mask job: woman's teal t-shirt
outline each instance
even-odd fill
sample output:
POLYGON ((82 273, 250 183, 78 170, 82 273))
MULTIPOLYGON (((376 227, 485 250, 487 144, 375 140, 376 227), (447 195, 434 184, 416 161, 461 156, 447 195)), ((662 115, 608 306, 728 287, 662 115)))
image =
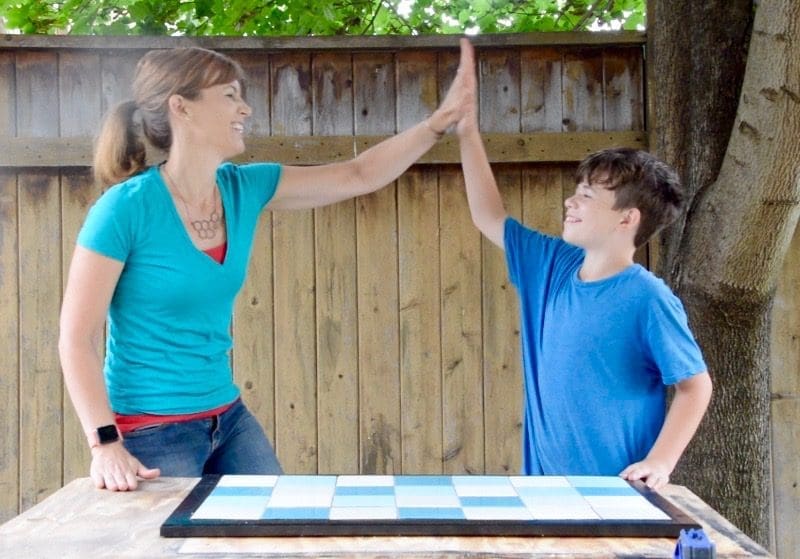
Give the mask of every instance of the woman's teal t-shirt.
POLYGON ((112 409, 119 414, 184 414, 209 410, 233 401, 240 393, 233 381, 229 353, 232 343, 230 329, 234 300, 244 281, 260 213, 275 193, 281 172, 280 164, 266 163, 239 165, 227 163, 219 167, 217 175, 227 230, 227 251, 222 265, 195 247, 183 224, 156 166, 107 190, 91 208, 76 241, 80 246, 125 263, 110 304, 104 373, 112 409))

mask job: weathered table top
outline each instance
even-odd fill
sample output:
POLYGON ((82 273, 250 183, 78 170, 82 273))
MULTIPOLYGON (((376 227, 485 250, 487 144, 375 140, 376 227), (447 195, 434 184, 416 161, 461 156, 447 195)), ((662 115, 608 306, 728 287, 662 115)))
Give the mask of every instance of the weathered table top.
MULTIPOLYGON (((566 556, 573 557, 673 557, 676 540, 664 538, 610 538, 468 537, 331 537, 309 538, 161 538, 159 532, 160 526, 197 482, 197 478, 164 478, 142 483, 136 492, 116 493, 95 489, 87 477, 72 482, 29 510, 0 526, 0 557, 149 557, 246 557, 250 556, 311 557, 467 557, 471 556, 536 557, 566 556)), ((718 558, 772 557, 769 553, 750 539, 686 488, 672 485, 661 491, 663 495, 698 521, 715 544, 718 558)))

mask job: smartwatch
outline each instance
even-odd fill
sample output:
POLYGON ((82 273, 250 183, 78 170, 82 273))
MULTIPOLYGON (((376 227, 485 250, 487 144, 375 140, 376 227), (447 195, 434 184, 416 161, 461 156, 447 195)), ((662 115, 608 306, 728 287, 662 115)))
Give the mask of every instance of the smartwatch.
POLYGON ((120 440, 121 438, 117 426, 113 424, 98 427, 89 437, 90 447, 94 448, 95 447, 112 443, 120 440))

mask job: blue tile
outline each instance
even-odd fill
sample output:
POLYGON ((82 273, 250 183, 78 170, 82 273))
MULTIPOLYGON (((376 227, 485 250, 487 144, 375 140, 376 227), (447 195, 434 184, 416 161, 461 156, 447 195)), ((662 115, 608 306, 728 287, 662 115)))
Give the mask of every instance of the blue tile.
POLYGON ((420 496, 441 496, 450 497, 456 495, 455 488, 449 485, 440 485, 442 486, 432 485, 427 486, 411 485, 406 486, 404 485, 395 487, 395 495, 399 497, 420 496))
POLYGON ((395 486, 451 486, 451 476, 431 475, 411 475, 407 476, 397 476, 395 479, 395 486))
POLYGON ((494 497, 489 497, 471 496, 469 497, 461 497, 460 499, 462 507, 523 507, 525 506, 521 499, 517 497, 506 496, 494 497))
POLYGON ((329 507, 302 507, 294 508, 273 507, 265 509, 262 519, 271 520, 308 520, 329 519, 329 507))
POLYGON ((448 520, 465 519, 464 511, 460 508, 428 508, 406 507, 402 507, 398 509, 398 519, 404 520, 417 519, 421 520, 430 519, 444 519, 448 520))
POLYGON ((212 492, 211 496, 218 497, 228 497, 232 496, 251 497, 269 497, 274 489, 270 486, 263 487, 245 486, 225 486, 221 487, 217 486, 212 492))

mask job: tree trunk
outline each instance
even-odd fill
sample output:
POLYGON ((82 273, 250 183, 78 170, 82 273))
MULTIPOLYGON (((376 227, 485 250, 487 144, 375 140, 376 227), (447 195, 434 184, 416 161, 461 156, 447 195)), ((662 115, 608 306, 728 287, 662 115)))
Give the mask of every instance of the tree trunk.
POLYGON ((651 102, 651 150, 677 167, 686 185, 690 205, 684 219, 664 233, 660 246, 659 272, 683 300, 716 386, 709 412, 674 475, 674 481, 688 486, 754 539, 766 546, 769 541, 769 352, 770 314, 778 275, 798 219, 800 190, 800 6, 795 0, 761 0, 753 20, 750 0, 649 0, 648 7, 649 90, 651 102))

